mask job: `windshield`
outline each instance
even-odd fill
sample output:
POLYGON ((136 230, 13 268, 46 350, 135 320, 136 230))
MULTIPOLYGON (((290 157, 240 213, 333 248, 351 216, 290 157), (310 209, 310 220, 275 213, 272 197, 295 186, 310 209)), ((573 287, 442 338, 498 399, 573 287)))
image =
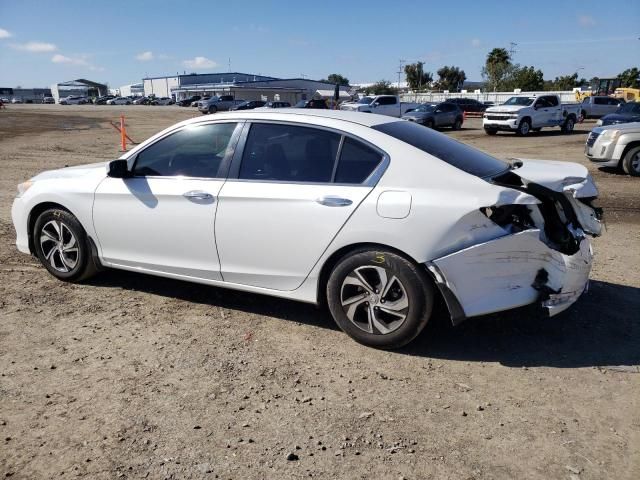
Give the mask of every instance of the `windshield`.
POLYGON ((535 101, 535 97, 511 97, 502 105, 509 105, 526 106, 530 105, 535 101))
POLYGON ((359 104, 370 104, 373 100, 373 98, 369 97, 363 97, 356 102, 359 104))
POLYGON ((469 174, 483 178, 492 177, 509 169, 509 164, 472 147, 457 141, 443 134, 409 121, 398 121, 372 126, 373 129, 389 135, 429 154, 469 174))
POLYGON ((413 111, 418 112, 433 112, 436 108, 437 105, 433 104, 424 104, 415 108, 413 111))
POLYGON ((627 103, 622 105, 617 109, 616 113, 636 114, 640 114, 640 103, 638 102, 630 102, 632 103, 627 103))

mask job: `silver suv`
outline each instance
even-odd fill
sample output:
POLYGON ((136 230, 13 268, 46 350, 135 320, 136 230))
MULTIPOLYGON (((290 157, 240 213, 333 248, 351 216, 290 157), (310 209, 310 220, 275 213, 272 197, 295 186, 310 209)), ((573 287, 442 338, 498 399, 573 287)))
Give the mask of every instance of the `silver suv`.
POLYGON ((239 104, 244 102, 244 100, 235 100, 233 96, 229 95, 223 96, 212 96, 211 98, 198 102, 198 108, 201 113, 206 114, 215 113, 218 111, 227 111, 239 104))
POLYGON ((587 138, 585 149, 585 154, 589 160, 602 166, 620 168, 631 176, 640 177, 640 122, 597 127, 592 130, 587 138))

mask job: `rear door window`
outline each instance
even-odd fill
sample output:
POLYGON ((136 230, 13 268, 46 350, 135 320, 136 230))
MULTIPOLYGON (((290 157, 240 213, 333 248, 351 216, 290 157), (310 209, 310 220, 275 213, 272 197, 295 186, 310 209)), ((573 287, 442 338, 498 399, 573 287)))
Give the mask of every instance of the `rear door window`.
POLYGON ((341 136, 336 133, 316 128, 296 126, 283 124, 254 123, 251 127, 246 141, 240 166, 239 178, 250 180, 284 181, 309 183, 324 182, 331 182, 341 136))
POLYGON ((383 155, 378 151, 356 140, 345 136, 335 177, 335 183, 359 184, 363 182, 368 178, 383 159, 383 155))

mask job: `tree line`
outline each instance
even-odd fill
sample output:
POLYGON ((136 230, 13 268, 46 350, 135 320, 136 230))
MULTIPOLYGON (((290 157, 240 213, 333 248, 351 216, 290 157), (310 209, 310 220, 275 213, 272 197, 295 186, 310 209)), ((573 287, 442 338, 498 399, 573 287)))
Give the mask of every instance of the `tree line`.
MULTIPOLYGON (((576 73, 558 76, 551 80, 545 80, 541 69, 537 69, 533 66, 524 66, 513 62, 510 54, 505 48, 495 48, 488 53, 482 73, 486 91, 511 91, 518 89, 525 91, 541 91, 570 90, 575 87, 587 87, 599 79, 595 77, 588 80, 576 73)), ((434 80, 434 74, 424 69, 425 62, 417 62, 404 66, 405 80, 412 91, 439 91, 460 92, 467 77, 465 71, 456 66, 444 66, 435 72, 438 78, 434 80)), ((635 66, 622 71, 617 77, 621 80, 621 87, 640 88, 640 70, 635 66)), ((363 89, 365 94, 397 94, 397 89, 390 81, 381 80, 363 89)), ((349 79, 339 74, 330 74, 324 81, 341 85, 349 85, 349 79)))

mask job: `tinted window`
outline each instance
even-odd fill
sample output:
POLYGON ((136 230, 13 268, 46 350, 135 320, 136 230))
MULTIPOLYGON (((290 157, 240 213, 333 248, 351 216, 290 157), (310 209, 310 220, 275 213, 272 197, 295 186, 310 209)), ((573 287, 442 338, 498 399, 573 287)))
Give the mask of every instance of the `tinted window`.
POLYGON ((608 102, 606 98, 600 97, 595 97, 594 99, 594 103, 600 105, 606 105, 608 102))
POLYGON ((397 103, 395 97, 382 97, 378 99, 378 103, 381 105, 393 105, 397 103))
POLYGON ((340 183, 353 183, 357 184, 361 183, 368 177, 382 160, 382 154, 358 141, 345 137, 336 173, 335 182, 340 183))
POLYGON ((236 123, 225 123, 193 126, 187 127, 153 144, 137 154, 134 170, 134 176, 187 176, 192 177, 215 178, 219 175, 220 166, 227 152, 230 140, 236 126, 236 123))
POLYGON ((483 178, 493 176, 508 169, 509 165, 505 162, 495 158, 476 149, 454 140, 443 134, 408 121, 399 121, 377 125, 372 128, 405 142, 453 166, 473 175, 483 178))
POLYGON ((239 174, 239 178, 244 179, 308 182, 330 182, 332 175, 340 139, 340 135, 320 129, 276 124, 263 124, 257 123, 252 125, 245 146, 239 174))
POLYGON ((545 97, 549 105, 553 107, 559 105, 558 97, 554 96, 547 96, 549 97, 545 97))
POLYGON ((549 102, 547 101, 547 97, 541 97, 535 102, 535 106, 538 108, 546 108, 550 106, 549 102))

